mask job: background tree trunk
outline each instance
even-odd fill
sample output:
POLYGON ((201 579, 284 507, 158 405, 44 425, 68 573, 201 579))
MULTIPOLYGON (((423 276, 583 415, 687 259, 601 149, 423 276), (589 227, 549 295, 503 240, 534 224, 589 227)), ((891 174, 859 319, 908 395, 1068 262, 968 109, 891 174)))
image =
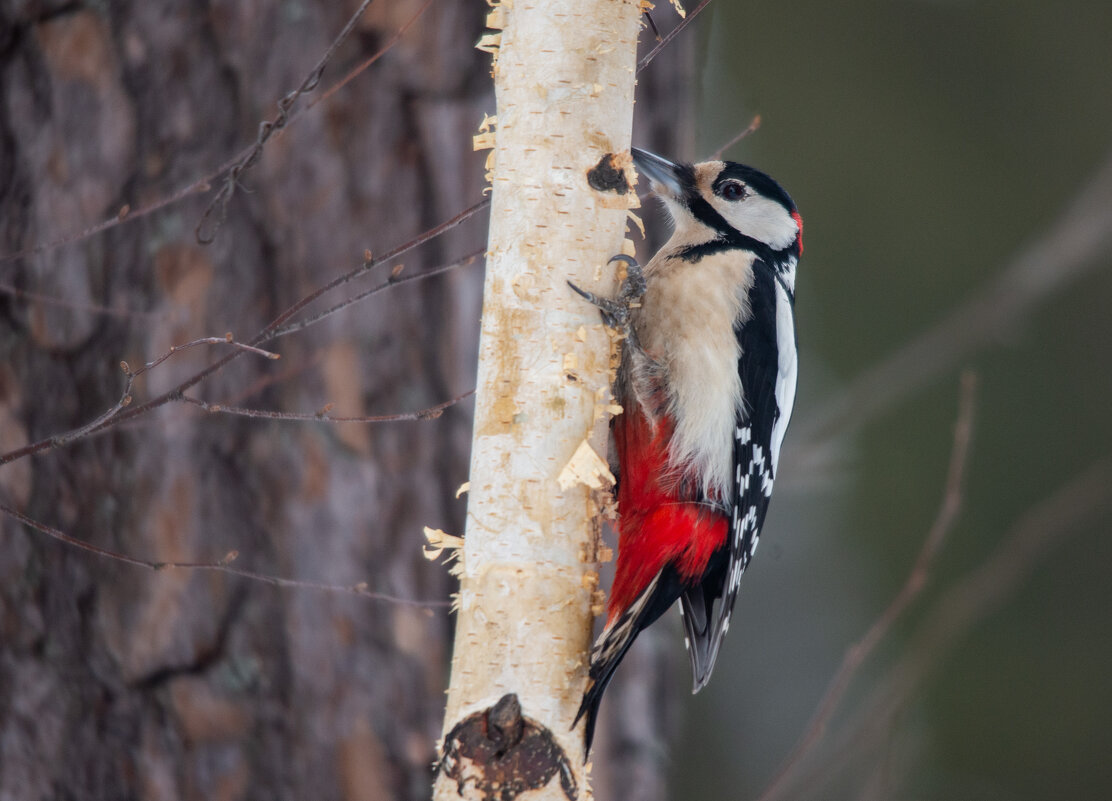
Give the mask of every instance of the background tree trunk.
MULTIPOLYGON (((287 590, 213 572, 149 571, 74 550, 3 517, 0 528, 0 798, 426 798, 441 719, 450 633, 447 613, 302 588, 287 590)), ((245 173, 214 244, 201 247, 192 234, 210 196, 191 198, 81 241, 0 266, 0 451, 83 425, 117 402, 124 384, 118 361, 137 366, 188 340, 231 332, 245 340, 299 297, 360 263, 366 248, 382 253, 479 200, 485 154, 473 154, 470 139, 484 111, 493 111, 488 57, 474 50, 487 8, 481 3, 437 2, 380 62, 272 139, 257 166, 245 173)), ((458 405, 436 420, 369 426, 245 420, 172 404, 102 434, 0 467, 0 501, 97 546, 155 560, 210 561, 236 549, 238 566, 272 575, 436 600, 448 597, 448 576, 420 557, 422 526, 461 532, 464 502, 453 497, 467 470, 471 408, 458 405)), ((52 242, 130 206, 134 211, 209 173, 255 138, 258 121, 274 118, 276 100, 301 83, 358 3, 281 4, 126 2, 91 4, 0 1, 0 254, 52 242)), ((322 325, 272 343, 281 361, 243 358, 191 392, 209 402, 311 413, 333 402, 336 416, 425 408, 473 387, 481 284, 477 265, 350 307, 322 325)), ((375 51, 420 9, 420 2, 374 3, 325 72, 325 86, 375 51)), ((483 247, 486 220, 479 218, 405 257, 403 277, 483 247)), ((135 384, 135 404, 166 390, 223 354, 218 345, 181 352, 135 384)), ((674 106, 655 102, 651 112, 675 120, 674 106)), ((658 74, 669 82, 687 73, 664 66, 658 74)), ((670 141, 645 141, 670 153, 670 141)))

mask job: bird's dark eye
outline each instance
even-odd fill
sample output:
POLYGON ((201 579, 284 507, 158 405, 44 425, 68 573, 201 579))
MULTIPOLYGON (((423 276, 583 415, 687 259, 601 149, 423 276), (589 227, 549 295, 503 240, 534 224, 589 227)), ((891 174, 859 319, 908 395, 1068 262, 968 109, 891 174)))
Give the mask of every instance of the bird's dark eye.
POLYGON ((741 200, 747 196, 746 188, 744 184, 738 181, 727 181, 720 186, 719 193, 725 199, 731 201, 741 200))

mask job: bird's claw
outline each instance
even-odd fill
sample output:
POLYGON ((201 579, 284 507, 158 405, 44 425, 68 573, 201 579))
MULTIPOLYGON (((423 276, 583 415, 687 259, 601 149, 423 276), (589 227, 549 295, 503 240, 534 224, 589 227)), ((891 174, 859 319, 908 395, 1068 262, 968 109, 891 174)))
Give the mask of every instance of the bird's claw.
POLYGON ((646 290, 646 282, 642 268, 635 258, 624 254, 618 254, 611 258, 608 263, 620 262, 626 264, 626 277, 623 281, 620 290, 618 300, 628 305, 637 301, 643 296, 646 290))
POLYGON ((568 280, 569 286, 587 301, 599 308, 601 316, 607 326, 621 330, 628 328, 632 306, 645 294, 646 284, 642 269, 636 259, 624 254, 620 254, 611 258, 608 263, 619 261, 626 265, 626 277, 622 282, 617 298, 604 298, 582 289, 568 280))
POLYGON ((629 306, 622 304, 619 300, 601 297, 580 288, 568 280, 568 285, 577 293, 593 305, 599 308, 602 317, 607 326, 614 328, 622 328, 629 320, 629 306))

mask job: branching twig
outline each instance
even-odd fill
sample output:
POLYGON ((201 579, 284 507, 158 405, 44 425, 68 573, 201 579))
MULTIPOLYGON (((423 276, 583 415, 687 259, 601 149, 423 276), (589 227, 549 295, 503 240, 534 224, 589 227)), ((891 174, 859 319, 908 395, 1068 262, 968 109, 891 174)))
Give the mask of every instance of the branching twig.
MULTIPOLYGON (((872 693, 855 718, 839 735, 833 749, 847 757, 886 736, 883 728, 897 711, 906 707, 916 689, 963 638, 1004 604, 1045 560, 1048 551, 1062 543, 1068 535, 1112 512, 1112 460, 1105 458, 1093 464, 1023 516, 1010 530, 990 557, 947 591, 923 624, 896 666, 872 693)), ((820 782, 823 771, 820 765, 815 776, 820 782)))
MULTIPOLYGON (((209 191, 219 178, 251 158, 259 144, 258 137, 255 143, 249 145, 215 169, 169 195, 136 209, 126 206, 111 217, 78 232, 72 233, 55 240, 10 253, 0 255, 0 264, 41 254, 97 235, 128 221, 139 219, 176 203, 187 197, 209 191)), ((425 11, 432 0, 428 1, 376 52, 320 96, 289 116, 278 131, 296 121, 306 112, 322 100, 328 98, 388 52, 425 11)), ((370 1, 366 1, 357 13, 351 17, 344 29, 330 47, 329 52, 318 64, 318 69, 324 65, 348 33, 370 1)), ((279 102, 279 108, 286 98, 279 102)), ((0 292, 7 291, 0 286, 0 292)), ((257 154, 251 163, 257 160, 257 154)))
POLYGON ((238 551, 232 550, 221 559, 213 562, 171 562, 151 561, 97 546, 69 535, 58 529, 46 525, 0 502, 0 512, 9 516, 23 524, 68 545, 112 560, 155 571, 162 571, 176 569, 203 570, 221 572, 276 586, 353 594, 372 599, 401 605, 428 608, 449 607, 450 601, 418 601, 370 591, 365 583, 346 586, 277 577, 231 566, 232 562, 239 556, 238 551))
POLYGON ((221 337, 208 337, 197 339, 179 346, 174 346, 154 360, 133 371, 127 362, 121 362, 120 366, 127 379, 119 400, 110 408, 92 421, 72 430, 48 437, 23 447, 0 455, 0 466, 40 451, 50 448, 60 447, 89 435, 113 422, 123 411, 131 405, 133 398, 132 390, 136 379, 164 362, 181 351, 202 345, 228 345, 240 352, 250 352, 271 359, 279 359, 279 354, 266 351, 256 347, 235 341, 231 333, 221 337))
POLYGON ((354 28, 359 19, 373 0, 364 0, 323 55, 297 88, 283 96, 278 103, 278 112, 274 119, 260 123, 255 143, 248 150, 246 154, 231 167, 220 189, 207 206, 194 230, 196 240, 202 244, 210 244, 214 239, 226 216, 227 207, 234 194, 242 175, 258 161, 267 142, 273 134, 284 129, 290 120, 290 111, 301 95, 315 90, 329 61, 354 28), (206 231, 205 226, 211 221, 211 231, 206 231))
POLYGON ((880 617, 874 622, 865 635, 847 650, 839 669, 831 681, 807 729, 759 800, 764 801, 777 797, 784 783, 799 763, 805 759, 824 734, 832 716, 857 672, 911 604, 922 592, 936 557, 945 538, 954 525, 962 503, 963 483, 972 433, 976 388, 976 375, 967 371, 962 377, 958 412, 945 490, 940 508, 904 585, 880 617))
POLYGON ((804 769, 804 763, 797 763, 792 774, 762 796, 762 801, 785 797, 791 787, 791 798, 804 799, 814 790, 827 786, 832 776, 845 768, 855 754, 878 745, 888 736, 891 718, 907 705, 921 683, 971 630, 1003 606, 1045 559, 1048 551, 1084 526, 1112 512, 1112 459, 1105 458, 1095 463, 1028 512, 1010 529, 992 555, 945 592, 926 618, 900 660, 858 708, 850 722, 843 726, 822 759, 804 769))
MULTIPOLYGON (((70 431, 50 436, 0 455, 0 466, 30 455, 63 445, 106 428, 135 418, 167 403, 183 399, 184 393, 221 369, 245 352, 255 352, 274 359, 278 356, 262 350, 257 346, 274 338, 284 322, 329 290, 348 282, 375 266, 405 253, 436 235, 457 225, 484 207, 485 203, 481 202, 446 222, 391 251, 379 259, 368 259, 363 266, 341 276, 303 298, 284 311, 246 344, 223 338, 204 338, 175 348, 131 374, 126 364, 122 362, 129 379, 120 400, 112 408, 89 423, 70 431), (216 362, 209 365, 168 391, 139 405, 132 406, 131 388, 135 377, 160 364, 176 352, 184 348, 208 343, 232 345, 237 349, 216 362)), ((466 258, 443 268, 424 272, 376 289, 373 291, 413 280, 419 280, 433 276, 467 263, 466 258)), ((332 312, 328 311, 299 326, 303 328, 332 312)), ((371 291, 341 305, 347 305, 375 292, 371 291)))
POLYGON ((128 390, 135 379, 159 366, 177 353, 203 345, 225 345, 272 360, 280 359, 280 354, 264 350, 255 346, 235 341, 233 334, 229 332, 222 337, 202 337, 180 345, 171 346, 166 352, 152 361, 133 371, 126 362, 121 362, 121 368, 129 379, 128 390))

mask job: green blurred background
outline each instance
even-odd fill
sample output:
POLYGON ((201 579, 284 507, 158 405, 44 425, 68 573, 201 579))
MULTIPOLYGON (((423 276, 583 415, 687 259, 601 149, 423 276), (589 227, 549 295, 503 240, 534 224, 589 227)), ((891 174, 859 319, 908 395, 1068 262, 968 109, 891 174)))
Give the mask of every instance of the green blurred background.
MULTIPOLYGON (((940 506, 952 443, 961 368, 971 367, 980 380, 963 507, 919 599, 858 674, 814 759, 817 783, 785 797, 916 799, 1112 799, 1112 585, 1108 503, 1074 510, 1081 519, 1063 526, 1031 572, 966 634, 949 627, 953 647, 933 649, 916 663, 927 670, 904 703, 873 722, 883 737, 854 739, 838 754, 828 747, 900 661, 912 657, 921 632, 965 576, 985 565, 1025 516, 1112 451, 1112 256, 1105 246, 1083 273, 925 386, 838 437, 823 459, 786 458, 760 553, 744 583, 728 641, 710 688, 687 703, 680 746, 673 755, 672 797, 692 800, 758 797, 798 739, 847 647, 875 621, 903 584, 940 506)), ((1015 258, 1056 224, 1112 151, 1112 4, 968 1, 739 3, 721 0, 700 19, 698 152, 679 157, 705 157, 761 114, 761 128, 726 154, 769 171, 794 195, 807 225, 797 304, 802 363, 795 434, 857 376, 948 315, 1003 273, 1015 258)))

